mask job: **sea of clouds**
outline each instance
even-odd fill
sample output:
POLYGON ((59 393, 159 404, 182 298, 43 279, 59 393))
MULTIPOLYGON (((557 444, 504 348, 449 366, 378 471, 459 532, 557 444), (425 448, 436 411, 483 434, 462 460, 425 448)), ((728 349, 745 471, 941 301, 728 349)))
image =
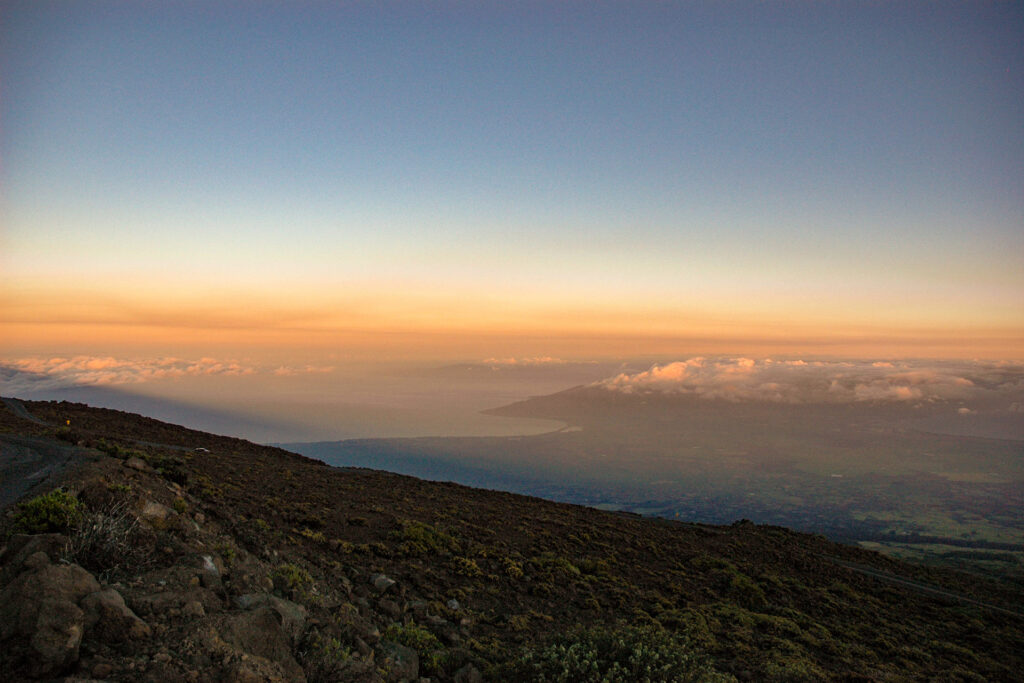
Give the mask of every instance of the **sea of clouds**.
POLYGON ((701 398, 734 401, 757 401, 787 403, 831 403, 880 401, 921 403, 960 402, 967 404, 998 402, 1012 412, 1024 412, 1020 399, 1024 392, 1024 363, 999 361, 823 361, 696 357, 685 360, 655 365, 642 372, 619 374, 590 385, 629 394, 658 393, 696 396, 701 398))
POLYGON ((334 368, 307 365, 266 367, 250 363, 212 358, 188 359, 169 357, 138 359, 86 356, 70 357, 35 357, 0 360, 0 375, 5 395, 12 395, 32 391, 41 391, 79 386, 115 386, 186 377, 209 376, 239 376, 265 373, 281 376, 330 372, 334 368))

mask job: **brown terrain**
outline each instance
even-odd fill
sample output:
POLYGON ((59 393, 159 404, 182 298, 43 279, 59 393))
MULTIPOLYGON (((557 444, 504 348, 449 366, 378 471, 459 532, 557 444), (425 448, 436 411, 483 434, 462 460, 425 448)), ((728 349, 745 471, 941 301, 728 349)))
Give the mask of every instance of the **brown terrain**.
POLYGON ((1024 591, 1014 584, 905 563, 817 536, 744 522, 719 527, 657 520, 365 469, 339 469, 286 451, 179 427, 129 413, 70 404, 10 400, 0 407, 4 516, 0 523, 0 677, 4 680, 246 681, 717 680, 795 681, 1024 680, 1024 591))

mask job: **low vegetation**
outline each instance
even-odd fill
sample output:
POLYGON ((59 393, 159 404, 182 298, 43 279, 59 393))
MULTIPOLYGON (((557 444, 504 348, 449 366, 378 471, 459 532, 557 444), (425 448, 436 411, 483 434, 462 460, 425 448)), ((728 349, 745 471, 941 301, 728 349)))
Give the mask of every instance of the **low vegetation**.
POLYGON ((78 526, 82 519, 83 507, 75 496, 61 489, 55 489, 47 493, 33 498, 19 505, 17 514, 13 518, 9 533, 24 533, 33 534, 66 532, 78 526))
POLYGON ((545 646, 525 651, 500 672, 508 680, 562 683, 632 683, 642 681, 653 683, 713 683, 735 681, 734 677, 716 671, 710 658, 683 636, 658 627, 622 625, 616 628, 599 627, 579 630, 555 638, 545 646))
MULTIPOLYGON (((76 424, 76 443, 99 442, 118 445, 53 490, 10 509, 0 522, 3 534, 59 532, 69 539, 62 556, 117 589, 153 630, 153 636, 108 647, 86 630, 82 651, 59 674, 116 680, 187 680, 191 672, 239 679, 241 666, 267 677, 301 671, 308 681, 456 680, 531 681, 667 681, 1012 680, 1024 666, 1023 590, 1001 583, 895 561, 876 553, 784 529, 746 523, 712 526, 659 521, 369 470, 336 470, 284 451, 178 428, 136 416, 69 404, 37 403, 31 411, 49 422, 76 424), (881 580, 844 563, 977 600, 973 604, 881 580), (205 446, 211 453, 193 455, 134 441, 205 446), (239 628, 257 623, 275 638, 242 638, 239 628)), ((10 681, 29 674, 23 659, 0 660, 0 676, 10 681)))

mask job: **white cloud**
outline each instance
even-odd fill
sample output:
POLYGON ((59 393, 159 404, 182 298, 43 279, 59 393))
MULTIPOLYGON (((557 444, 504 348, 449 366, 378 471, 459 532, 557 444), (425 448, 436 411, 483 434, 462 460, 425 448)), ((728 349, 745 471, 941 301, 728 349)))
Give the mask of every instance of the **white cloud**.
POLYGON ((1 360, 4 370, 4 384, 7 391, 20 388, 44 389, 88 385, 115 385, 130 384, 162 379, 189 376, 216 375, 238 376, 254 373, 255 368, 233 361, 224 361, 212 358, 202 358, 198 360, 186 360, 170 357, 151 359, 121 359, 110 357, 77 356, 72 358, 56 357, 44 358, 38 357, 1 360))
POLYGON ((830 402, 834 403, 879 401, 904 402, 962 401, 996 393, 1003 394, 1024 390, 1024 365, 1017 363, 953 362, 890 362, 818 361, 697 357, 691 359, 653 366, 644 372, 620 374, 591 385, 626 393, 660 392, 734 401, 764 401, 790 403, 830 402))
POLYGON ((111 357, 77 356, 73 357, 35 357, 0 360, 0 375, 5 393, 14 393, 31 389, 40 390, 63 388, 74 386, 121 385, 185 377, 212 376, 239 376, 260 373, 268 373, 278 376, 291 376, 307 374, 325 374, 333 371, 336 367, 310 365, 282 366, 272 369, 232 360, 226 360, 207 357, 192 360, 169 357, 145 359, 123 359, 111 357))

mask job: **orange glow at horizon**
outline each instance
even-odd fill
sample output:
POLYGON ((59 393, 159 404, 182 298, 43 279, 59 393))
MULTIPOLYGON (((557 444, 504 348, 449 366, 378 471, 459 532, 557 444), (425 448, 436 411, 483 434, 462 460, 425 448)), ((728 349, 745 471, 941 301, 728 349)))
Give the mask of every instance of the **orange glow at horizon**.
POLYGON ((778 298, 769 302, 739 295, 701 301, 683 297, 641 305, 622 300, 541 297, 528 292, 519 297, 417 288, 398 291, 372 288, 287 290, 264 287, 220 289, 195 282, 186 287, 159 287, 152 283, 123 283, 120 288, 94 286, 71 288, 22 282, 5 288, 0 303, 0 350, 3 354, 98 352, 174 349, 217 349, 235 353, 321 353, 329 350, 366 358, 480 358, 496 356, 555 355, 579 358, 687 354, 786 354, 877 357, 1024 358, 1024 328, 1018 310, 920 310, 910 316, 903 307, 889 309, 865 300, 849 300, 832 309, 827 303, 778 298))

